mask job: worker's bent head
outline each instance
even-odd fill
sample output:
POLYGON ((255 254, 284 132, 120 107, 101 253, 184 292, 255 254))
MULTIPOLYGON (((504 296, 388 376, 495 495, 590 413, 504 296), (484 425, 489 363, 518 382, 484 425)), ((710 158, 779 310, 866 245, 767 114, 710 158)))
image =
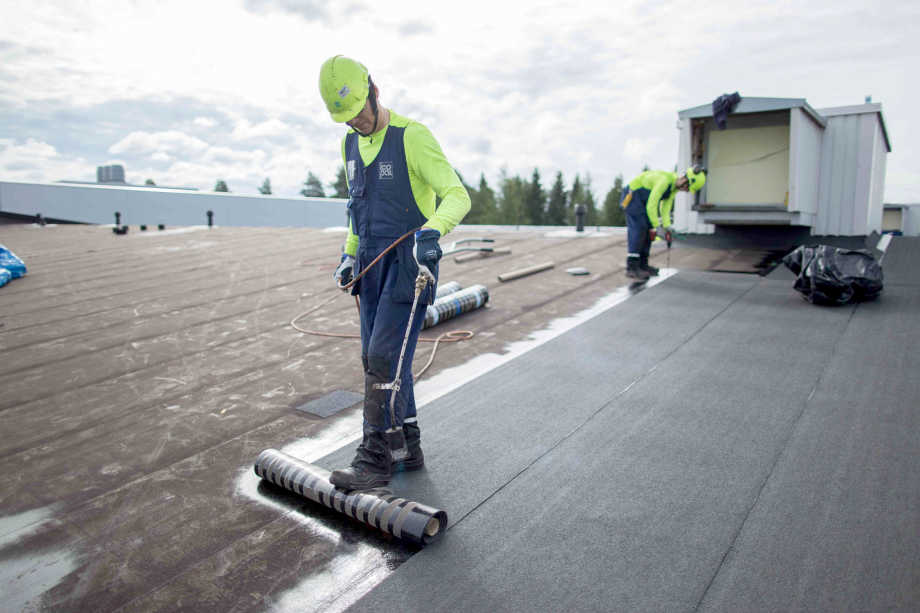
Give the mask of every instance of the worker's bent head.
POLYGON ((320 70, 319 83, 320 94, 334 122, 345 123, 355 118, 365 107, 371 87, 369 73, 364 65, 354 60, 341 55, 337 55, 324 62, 320 70))
MULTIPOLYGON (((697 192, 702 188, 706 181, 706 169, 698 165, 694 165, 694 166, 687 168, 682 178, 686 178, 686 187, 691 192, 697 192)), ((678 189, 682 189, 685 187, 678 184, 678 189)))

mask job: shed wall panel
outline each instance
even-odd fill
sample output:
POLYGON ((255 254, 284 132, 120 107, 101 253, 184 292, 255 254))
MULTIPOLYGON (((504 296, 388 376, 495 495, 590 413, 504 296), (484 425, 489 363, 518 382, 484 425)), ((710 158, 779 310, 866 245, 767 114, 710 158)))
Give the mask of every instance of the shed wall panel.
MULTIPOLYGON (((681 232, 708 234, 714 232, 715 226, 702 221, 700 214, 692 209, 695 199, 695 195, 680 191, 675 195, 674 216, 674 224, 676 229, 681 232)), ((692 142, 691 144, 692 132, 689 118, 679 121, 678 169, 686 169, 691 163, 692 142)))
POLYGON ((855 182, 853 208, 849 226, 844 226, 841 230, 841 234, 854 234, 863 235, 868 234, 870 214, 871 175, 873 167, 875 136, 875 121, 873 116, 862 114, 855 117, 858 123, 856 139, 855 162, 855 182))
POLYGON ((796 211, 814 215, 817 211, 823 131, 823 127, 819 125, 799 108, 791 110, 790 140, 791 144, 789 173, 790 177, 790 193, 788 207, 790 211, 796 211))
POLYGON ((714 130, 709 133, 708 161, 710 174, 708 178, 707 201, 712 204, 785 204, 787 196, 789 183, 789 163, 790 135, 789 127, 781 125, 726 130, 722 131, 714 130))
MULTIPOLYGON (((869 219, 868 232, 880 231, 882 213, 884 206, 884 188, 886 176, 887 148, 886 140, 881 123, 876 119, 875 122, 872 167, 869 202, 869 219)), ((877 118, 877 114, 871 117, 877 118)))
POLYGON ((822 168, 820 176, 818 223, 812 232, 821 235, 851 235, 854 215, 859 127, 858 116, 842 115, 829 118, 822 145, 822 168))

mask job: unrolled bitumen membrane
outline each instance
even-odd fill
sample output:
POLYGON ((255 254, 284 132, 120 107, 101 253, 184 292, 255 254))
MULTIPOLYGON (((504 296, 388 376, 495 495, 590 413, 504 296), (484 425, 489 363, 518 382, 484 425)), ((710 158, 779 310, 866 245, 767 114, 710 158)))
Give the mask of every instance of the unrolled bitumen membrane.
POLYGON ((261 452, 254 464, 255 473, 261 478, 396 537, 421 545, 426 545, 439 537, 447 527, 447 512, 417 502, 398 497, 385 490, 355 491, 348 492, 337 488, 328 481, 331 472, 274 449, 268 449, 261 452))

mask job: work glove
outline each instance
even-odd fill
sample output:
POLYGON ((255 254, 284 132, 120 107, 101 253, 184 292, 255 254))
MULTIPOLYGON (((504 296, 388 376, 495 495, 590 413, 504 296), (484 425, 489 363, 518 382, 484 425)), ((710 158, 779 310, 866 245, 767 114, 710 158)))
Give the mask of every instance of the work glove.
POLYGON ((664 228, 663 232, 663 237, 669 247, 670 247, 673 239, 674 233, 672 227, 669 226, 664 228))
POLYGON ((341 260, 341 262, 334 273, 334 279, 338 287, 344 291, 346 291, 345 286, 352 280, 355 262, 355 258, 353 256, 343 253, 341 260))
POLYGON ((658 229, 654 228, 650 228, 649 231, 649 240, 650 244, 655 242, 657 236, 661 229, 659 225, 658 229))
POLYGON ((433 284, 437 281, 432 271, 442 256, 442 251, 438 244, 438 240, 441 236, 439 231, 431 228, 423 228, 415 232, 415 244, 413 250, 413 256, 419 268, 419 273, 429 282, 433 284))

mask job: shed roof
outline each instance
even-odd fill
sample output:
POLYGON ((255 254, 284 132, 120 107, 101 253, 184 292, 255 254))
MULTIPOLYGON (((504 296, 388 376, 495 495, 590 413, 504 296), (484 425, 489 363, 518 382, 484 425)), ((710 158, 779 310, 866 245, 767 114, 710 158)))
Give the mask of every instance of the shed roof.
MULTIPOLYGON (((823 127, 826 126, 826 119, 811 107, 804 98, 781 98, 759 97, 742 97, 732 114, 758 113, 796 108, 801 108, 823 127)), ((712 117, 712 104, 710 103, 679 111, 679 119, 685 119, 712 117)))
MULTIPOLYGON (((816 110, 810 106, 804 98, 742 97, 732 114, 759 113, 797 108, 801 108, 823 127, 826 127, 828 117, 857 114, 876 113, 885 139, 887 151, 891 152, 891 146, 881 109, 881 103, 868 103, 864 104, 825 108, 816 110)), ((679 119, 688 119, 712 117, 712 104, 710 103, 678 111, 679 119)))

